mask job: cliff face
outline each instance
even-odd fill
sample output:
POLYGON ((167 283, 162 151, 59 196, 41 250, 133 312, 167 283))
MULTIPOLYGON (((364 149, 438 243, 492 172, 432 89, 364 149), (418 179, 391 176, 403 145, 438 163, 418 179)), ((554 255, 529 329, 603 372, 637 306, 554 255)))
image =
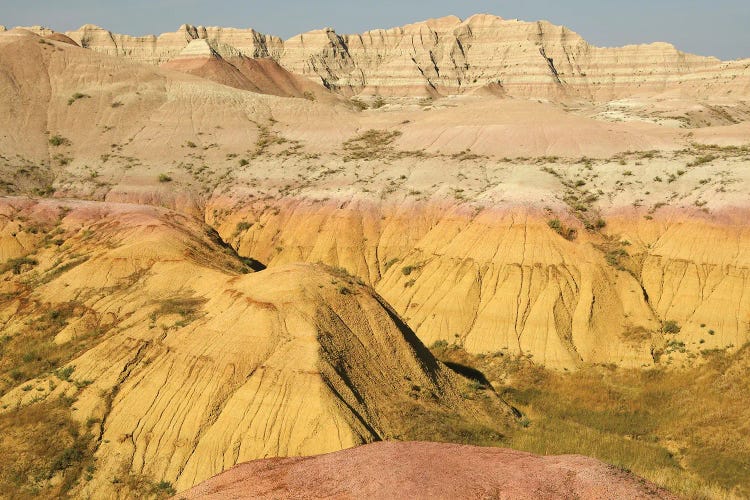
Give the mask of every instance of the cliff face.
POLYGON ((172 59, 192 40, 203 39, 233 47, 245 57, 272 57, 288 70, 346 94, 410 96, 435 96, 492 90, 515 96, 559 99, 564 97, 606 100, 637 94, 658 93, 671 90, 691 95, 708 89, 715 93, 746 91, 750 88, 749 61, 723 62, 717 59, 686 54, 665 43, 608 48, 594 47, 569 29, 546 22, 525 22, 486 15, 475 15, 463 21, 453 16, 390 29, 382 29, 354 35, 340 35, 331 29, 317 30, 295 36, 286 41, 248 29, 208 28, 184 25, 176 32, 157 36, 135 37, 115 34, 90 24, 67 34, 84 47, 152 64, 159 64, 172 59))
POLYGON ((140 62, 157 65, 176 57, 192 40, 205 39, 234 47, 241 53, 249 57, 273 57, 278 56, 282 42, 279 38, 261 34, 252 29, 244 30, 228 28, 208 28, 183 25, 176 32, 166 33, 156 36, 152 35, 137 37, 113 33, 97 26, 88 24, 66 34, 83 47, 111 55, 126 57, 140 62))

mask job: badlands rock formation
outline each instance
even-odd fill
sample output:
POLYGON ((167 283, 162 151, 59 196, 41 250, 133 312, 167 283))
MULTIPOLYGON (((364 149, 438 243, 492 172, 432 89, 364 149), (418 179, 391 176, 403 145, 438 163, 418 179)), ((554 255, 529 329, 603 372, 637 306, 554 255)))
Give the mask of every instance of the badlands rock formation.
POLYGON ((43 311, 57 312, 59 327, 50 329, 48 343, 67 356, 55 373, 27 373, 22 387, 6 387, 0 401, 5 412, 66 397, 75 399, 70 416, 91 430, 96 469, 77 494, 98 497, 127 492, 129 476, 171 481, 178 489, 187 488, 240 462, 258 458, 326 453, 381 439, 417 437, 429 426, 476 424, 498 429, 510 421, 510 410, 498 399, 492 424, 482 408, 458 395, 468 383, 439 364, 384 300, 347 275, 321 267, 299 264, 253 273, 208 228, 186 216, 151 207, 83 202, 38 202, 7 198, 1 205, 0 247, 7 261, 20 263, 3 269, 0 317, 7 344, 28 342, 32 321, 43 311))
POLYGON ((343 267, 377 289, 427 344, 440 340, 458 343, 476 353, 501 351, 528 356, 551 367, 570 368, 588 362, 637 367, 665 362, 689 362, 703 349, 737 348, 749 340, 750 306, 743 291, 748 283, 746 216, 750 130, 742 112, 743 94, 702 99, 699 108, 732 125, 707 127, 688 111, 694 107, 668 93, 602 105, 568 106, 483 95, 449 97, 425 105, 395 103, 361 112, 339 99, 290 99, 239 90, 195 77, 56 42, 41 43, 35 34, 17 30, 0 36, 0 60, 3 70, 0 170, 6 193, 82 198, 163 206, 202 218, 241 254, 271 267, 302 261, 343 267), (663 334, 664 324, 677 321, 681 331, 663 334), (702 236, 712 234, 710 246, 702 236))
MULTIPOLYGON (((184 26, 177 33, 135 38, 88 26, 64 35, 37 26, 0 32, 0 435, 0 450, 16 459, 0 464, 0 496, 18 493, 91 497, 140 496, 184 490, 245 460, 331 452, 378 440, 441 440, 493 444, 531 422, 503 402, 481 374, 437 362, 422 343, 492 359, 571 371, 580 367, 677 368, 709 362, 716 352, 734 352, 750 340, 750 205, 750 121, 748 61, 725 62, 680 53, 666 44, 605 49, 592 47, 566 28, 476 15, 466 20, 448 18, 345 37, 324 29, 284 41, 252 31, 184 26)), ((263 462, 262 467, 364 466, 406 456, 455 470, 482 458, 532 466, 564 495, 647 495, 651 489, 584 459, 518 456, 499 451, 453 450, 426 447, 423 455, 387 447, 299 462, 263 462), (559 484, 561 466, 575 479, 559 484)), ((471 467, 477 481, 502 481, 492 471, 471 467)), ((668 465, 689 476, 692 466, 670 455, 668 465)), ((350 475, 352 487, 373 488, 364 476, 350 475)), ((658 443, 664 454, 681 443, 658 443)))
POLYGON ((409 443, 378 443, 327 455, 301 458, 262 460, 240 465, 182 494, 183 498, 221 499, 234 498, 375 498, 379 499, 412 498, 416 499, 443 498, 587 499, 616 498, 642 499, 673 498, 668 492, 622 471, 592 459, 578 456, 544 457, 508 450, 432 443, 413 442, 409 443))
POLYGON ((747 60, 728 62, 683 53, 666 43, 609 48, 594 47, 569 29, 546 22, 525 22, 488 15, 476 15, 464 20, 452 16, 390 29, 379 29, 356 35, 340 35, 330 28, 300 34, 285 41, 250 30, 182 26, 177 32, 158 36, 136 37, 114 34, 95 26, 88 25, 67 34, 82 45, 107 54, 124 56, 140 62, 158 64, 173 59, 191 40, 202 39, 233 46, 246 57, 272 57, 288 70, 346 94, 431 96, 488 91, 521 97, 574 98, 601 101, 673 90, 683 95, 726 95, 750 90, 750 64, 747 60))
POLYGON ((324 89, 308 80, 292 74, 277 64, 273 59, 267 58, 256 59, 247 57, 232 47, 203 39, 195 39, 190 42, 177 57, 162 64, 162 67, 188 73, 232 87, 244 90, 287 97, 304 97, 312 99, 328 94, 324 89))
POLYGON ((130 57, 139 62, 158 65, 175 57, 194 39, 207 39, 236 48, 244 55, 251 58, 277 56, 282 43, 281 39, 261 34, 253 30, 241 30, 230 28, 207 28, 182 25, 177 32, 154 36, 134 37, 126 35, 115 34, 95 25, 86 25, 67 34, 83 46, 109 55, 130 57))

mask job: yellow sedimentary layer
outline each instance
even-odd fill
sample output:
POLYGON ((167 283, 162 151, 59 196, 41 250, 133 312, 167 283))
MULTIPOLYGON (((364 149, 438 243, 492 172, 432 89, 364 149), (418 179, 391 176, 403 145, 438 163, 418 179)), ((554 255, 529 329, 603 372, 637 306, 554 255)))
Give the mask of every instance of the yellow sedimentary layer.
MULTIPOLYGON (((81 422, 95 421, 97 467, 93 479, 80 486, 80 496, 110 496, 122 487, 111 480, 132 474, 171 481, 181 490, 240 462, 257 458, 323 453, 398 434, 413 423, 403 421, 400 413, 414 403, 471 420, 477 411, 459 398, 454 376, 438 363, 385 303, 369 289, 343 274, 333 274, 321 267, 297 264, 253 274, 239 274, 243 265, 215 240, 209 229, 189 217, 154 208, 115 204, 39 202, 2 200, 2 254, 14 255, 31 223, 51 225, 63 244, 27 249, 38 264, 16 275, 9 271, 1 277, 4 292, 15 286, 20 299, 38 301, 53 310, 58 304, 77 303, 87 315, 70 317, 55 339, 61 345, 91 333, 92 323, 98 328, 89 348, 68 363, 72 374, 68 379, 50 374, 23 383, 38 389, 13 388, 1 398, 4 409, 66 395, 76 397, 72 415, 81 422), (419 404, 408 393, 418 387, 427 398, 419 404), (28 292, 21 283, 36 283, 28 292), (59 268, 72 260, 78 264, 59 268), (8 236, 11 227, 17 242, 8 236)), ((0 313, 5 335, 23 336, 36 310, 26 311, 10 298, 0 313)))
POLYGON ((733 224, 690 217, 645 220, 635 215, 613 221, 607 232, 628 243, 626 250, 637 264, 622 270, 608 262, 606 238, 589 234, 575 221, 562 222, 578 229, 578 237, 570 242, 547 226, 551 217, 534 208, 509 207, 472 212, 470 208, 435 205, 400 206, 356 203, 342 208, 341 204, 295 201, 276 205, 254 215, 240 212, 218 228, 242 255, 250 255, 271 266, 297 261, 320 262, 343 267, 366 279, 397 309, 427 345, 439 340, 459 343, 472 352, 504 351, 530 356, 551 367, 571 368, 581 361, 636 366, 652 364, 668 340, 684 341, 695 355, 700 349, 742 345, 749 339, 750 307, 746 295, 748 272, 746 230, 739 220, 733 224), (677 321, 683 330, 674 338, 661 335, 662 322, 677 321), (237 219, 253 224, 239 235, 234 231, 237 219))

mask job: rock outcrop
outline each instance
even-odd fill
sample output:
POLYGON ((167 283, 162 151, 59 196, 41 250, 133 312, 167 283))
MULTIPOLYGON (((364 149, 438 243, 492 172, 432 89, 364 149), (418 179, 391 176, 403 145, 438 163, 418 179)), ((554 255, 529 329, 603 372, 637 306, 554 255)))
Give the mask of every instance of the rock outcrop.
POLYGON ((687 54, 666 43, 607 48, 593 47, 572 30, 543 21, 526 22, 489 15, 476 15, 463 20, 453 16, 421 22, 397 28, 375 30, 355 35, 340 35, 330 28, 303 33, 285 41, 250 30, 182 26, 177 32, 147 37, 131 37, 111 33, 99 27, 88 25, 67 34, 82 45, 93 50, 158 65, 176 57, 191 40, 202 39, 231 46, 248 58, 271 57, 287 69, 345 94, 408 96, 432 96, 491 91, 513 96, 555 99, 585 99, 599 102, 635 95, 649 95, 670 92, 686 95, 745 93, 750 89, 750 73, 748 61, 723 62, 718 59, 687 54))
POLYGON ((177 57, 180 53, 192 40, 205 39, 218 43, 231 46, 247 57, 257 58, 278 56, 282 42, 279 38, 261 34, 251 29, 245 30, 228 28, 183 26, 176 32, 138 37, 116 34, 94 25, 89 24, 66 34, 84 47, 110 55, 127 57, 139 62, 157 65, 177 57))
POLYGON ((311 99, 325 96, 329 93, 323 88, 306 79, 289 72, 271 58, 250 58, 230 46, 200 38, 191 41, 178 56, 160 66, 205 78, 238 89, 286 97, 305 97, 311 99))
POLYGON ((221 499, 270 498, 333 498, 350 499, 366 497, 379 499, 412 498, 416 499, 445 498, 584 499, 617 498, 644 499, 672 499, 673 495, 631 474, 593 459, 577 456, 539 456, 504 449, 475 447, 433 443, 410 442, 406 443, 379 443, 327 455, 294 459, 261 460, 240 465, 188 491, 179 494, 181 498, 221 499))

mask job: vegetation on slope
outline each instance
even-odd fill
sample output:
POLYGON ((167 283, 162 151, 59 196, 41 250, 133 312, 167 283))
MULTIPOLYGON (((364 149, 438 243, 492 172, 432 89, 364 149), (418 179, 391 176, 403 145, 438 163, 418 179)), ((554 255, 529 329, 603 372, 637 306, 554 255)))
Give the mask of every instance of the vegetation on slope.
POLYGON ((679 494, 694 498, 708 498, 750 495, 750 408, 747 404, 746 388, 750 385, 750 344, 731 355, 723 351, 704 351, 705 364, 687 370, 629 370, 608 366, 587 366, 575 372, 557 372, 545 369, 524 358, 514 358, 500 354, 479 356, 469 354, 459 347, 438 343, 431 349, 437 357, 453 366, 480 370, 506 399, 523 413, 523 426, 504 441, 505 446, 540 454, 578 454, 591 456, 638 474, 679 494))

